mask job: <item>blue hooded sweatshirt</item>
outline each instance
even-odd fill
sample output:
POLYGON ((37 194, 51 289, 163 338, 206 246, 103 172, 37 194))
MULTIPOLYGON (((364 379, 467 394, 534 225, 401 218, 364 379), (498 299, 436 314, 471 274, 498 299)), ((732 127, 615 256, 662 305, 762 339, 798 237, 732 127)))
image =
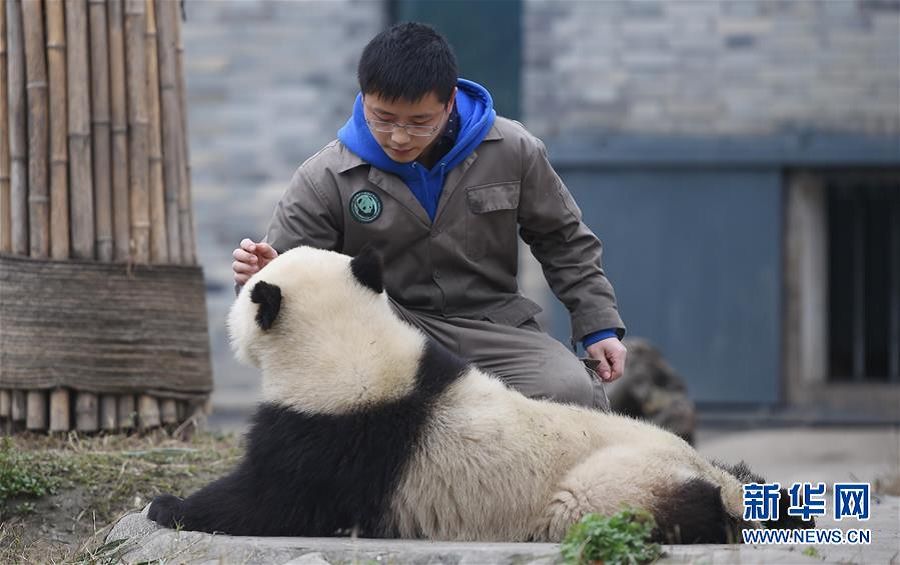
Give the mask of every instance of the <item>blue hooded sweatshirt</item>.
POLYGON ((433 222, 447 172, 467 158, 481 142, 492 127, 496 115, 489 92, 478 83, 459 78, 455 102, 459 117, 459 130, 455 144, 444 157, 429 170, 419 162, 399 163, 393 160, 385 153, 372 134, 365 120, 361 94, 357 95, 352 115, 338 133, 339 140, 359 157, 378 169, 399 176, 409 188, 433 222))

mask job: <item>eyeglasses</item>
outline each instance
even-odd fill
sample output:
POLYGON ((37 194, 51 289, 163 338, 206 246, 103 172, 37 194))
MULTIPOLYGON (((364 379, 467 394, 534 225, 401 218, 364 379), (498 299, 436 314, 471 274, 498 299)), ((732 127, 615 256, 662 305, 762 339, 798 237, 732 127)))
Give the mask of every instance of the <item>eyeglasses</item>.
POLYGON ((429 137, 434 135, 438 130, 439 126, 421 125, 412 125, 366 119, 367 125, 373 130, 380 133, 393 133, 395 128, 401 128, 405 130, 408 135, 419 137, 429 137))

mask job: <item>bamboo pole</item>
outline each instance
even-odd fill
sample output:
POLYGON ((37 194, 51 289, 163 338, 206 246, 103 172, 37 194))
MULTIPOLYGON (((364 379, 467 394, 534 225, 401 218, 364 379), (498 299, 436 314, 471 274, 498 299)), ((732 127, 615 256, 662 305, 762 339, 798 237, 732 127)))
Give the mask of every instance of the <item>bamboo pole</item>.
POLYGON ((181 118, 180 119, 176 75, 177 67, 175 50, 176 44, 173 24, 177 6, 174 1, 156 1, 157 9, 158 56, 162 120, 163 168, 165 183, 166 225, 168 241, 169 261, 176 264, 183 263, 182 250, 183 252, 179 204, 180 188, 180 174, 179 169, 181 118))
POLYGON ((114 245, 114 257, 116 261, 123 262, 130 260, 130 206, 128 172, 127 112, 125 78, 125 56, 123 22, 123 0, 110 0, 108 6, 110 86, 111 90, 112 142, 112 190, 114 245))
POLYGON ((187 112, 186 91, 184 77, 183 54, 184 50, 181 31, 181 21, 179 10, 173 10, 176 50, 176 84, 179 97, 181 150, 180 155, 180 194, 179 204, 183 262, 187 264, 196 264, 196 249, 192 208, 191 177, 189 144, 187 124, 187 112))
POLYGON ((150 226, 150 218, 148 181, 148 118, 147 113, 145 37, 146 25, 145 0, 126 0, 125 10, 126 64, 126 81, 129 134, 129 158, 131 218, 131 235, 133 246, 132 259, 138 263, 148 263, 150 256, 149 234, 150 226))
POLYGON ((46 430, 48 426, 48 400, 46 391, 27 391, 26 425, 26 429, 31 430, 46 430))
POLYGON ((163 424, 175 424, 178 422, 177 409, 177 404, 175 399, 168 398, 160 399, 160 406, 161 420, 163 424))
POLYGON ((68 185, 67 108, 67 93, 65 27, 64 7, 62 0, 46 0, 48 75, 49 73, 50 147, 50 254, 52 258, 61 260, 69 258, 70 252, 68 185))
POLYGON ((113 395, 101 395, 100 400, 100 426, 103 431, 114 431, 118 428, 117 407, 117 398, 113 395))
POLYGON ((160 420, 159 403, 155 397, 147 395, 140 395, 138 401, 138 421, 140 429, 145 430, 160 426, 160 420))
POLYGON ((26 395, 25 391, 19 390, 13 390, 11 394, 11 408, 10 412, 11 416, 11 420, 15 423, 20 422, 24 422, 26 417, 26 395))
POLYGON ((0 390, 0 419, 5 419, 10 418, 11 414, 11 394, 9 390, 0 390))
POLYGON ((28 203, 30 256, 38 258, 45 258, 49 256, 50 245, 48 167, 49 132, 48 125, 48 97, 46 56, 44 34, 43 1, 37 0, 30 0, 22 3, 23 36, 25 41, 26 85, 28 108, 28 203))
POLYGON ((8 96, 6 30, 6 5, 0 7, 0 253, 8 253, 12 250, 11 235, 10 194, 10 172, 8 96))
POLYGON ((70 399, 70 393, 68 389, 58 388, 51 393, 50 400, 50 432, 66 432, 70 430, 71 424, 70 399))
POLYGON ((135 407, 135 400, 133 395, 123 395, 118 397, 118 427, 123 430, 127 430, 134 429, 136 426, 135 418, 136 414, 135 407))
POLYGON ((160 113, 156 18, 153 0, 146 0, 147 27, 146 34, 146 56, 149 123, 149 178, 150 200, 150 258, 153 263, 168 263, 168 243, 166 237, 165 207, 162 162, 162 146, 160 126, 160 113))
POLYGON ((76 396, 76 430, 83 432, 96 432, 99 428, 98 405, 98 399, 96 393, 78 392, 76 396))
POLYGON ((112 196, 111 191, 109 70, 107 34, 107 17, 105 0, 89 0, 90 35, 91 109, 91 132, 93 156, 93 172, 95 207, 95 233, 97 258, 101 261, 112 261, 114 256, 113 243, 112 196))
POLYGON ((11 252, 20 255, 29 255, 29 248, 27 166, 27 119, 25 73, 25 58, 22 31, 22 23, 21 0, 9 0, 5 2, 7 34, 8 119, 10 163, 10 212, 11 252))
POLYGON ((66 16, 68 95, 68 112, 70 184, 71 241, 72 256, 83 259, 95 259, 95 246, 94 206, 90 125, 90 92, 88 79, 88 29, 86 0, 66 0, 65 8, 66 16))

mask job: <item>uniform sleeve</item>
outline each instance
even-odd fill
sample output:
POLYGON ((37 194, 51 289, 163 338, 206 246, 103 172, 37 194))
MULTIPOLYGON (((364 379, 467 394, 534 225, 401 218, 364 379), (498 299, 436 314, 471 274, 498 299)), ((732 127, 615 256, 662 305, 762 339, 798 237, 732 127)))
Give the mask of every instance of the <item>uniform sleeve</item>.
POLYGON ((267 230, 266 241, 280 253, 301 245, 305 245, 328 250, 340 250, 343 242, 342 226, 337 188, 326 176, 315 181, 310 175, 307 168, 304 164, 294 174, 288 188, 277 205, 267 230))
POLYGON ((520 234, 542 266, 546 280, 557 297, 565 304, 571 315, 573 339, 580 341, 585 335, 604 329, 614 329, 619 338, 624 337, 625 327, 618 313, 614 291, 602 268, 602 243, 582 221, 582 214, 565 185, 550 165, 544 144, 532 136, 525 143, 519 214, 520 234))

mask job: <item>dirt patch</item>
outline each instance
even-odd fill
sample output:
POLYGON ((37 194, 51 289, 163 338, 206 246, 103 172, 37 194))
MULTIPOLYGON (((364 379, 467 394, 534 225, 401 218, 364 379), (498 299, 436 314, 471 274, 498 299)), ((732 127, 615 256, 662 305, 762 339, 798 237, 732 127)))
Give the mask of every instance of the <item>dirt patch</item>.
POLYGON ((110 526, 127 513, 141 510, 156 494, 168 492, 184 496, 226 473, 237 461, 242 452, 239 438, 233 435, 197 434, 188 441, 177 440, 163 430, 144 436, 110 436, 82 437, 75 433, 60 437, 26 434, 4 439, 0 452, 0 563, 28 563, 115 562, 116 547, 103 546, 103 539, 110 526))

